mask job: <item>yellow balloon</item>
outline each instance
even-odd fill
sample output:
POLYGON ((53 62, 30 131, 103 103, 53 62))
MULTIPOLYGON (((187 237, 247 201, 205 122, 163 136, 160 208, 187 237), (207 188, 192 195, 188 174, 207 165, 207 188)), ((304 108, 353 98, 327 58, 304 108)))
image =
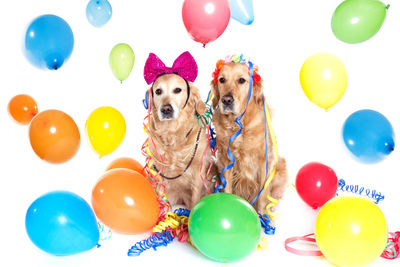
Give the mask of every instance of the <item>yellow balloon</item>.
POLYGON ((304 63, 300 72, 300 82, 304 92, 311 102, 326 110, 336 104, 343 96, 347 88, 347 75, 345 67, 342 61, 336 56, 326 53, 320 53, 310 56, 304 63))
POLYGON ((111 107, 100 107, 93 111, 88 118, 85 125, 86 131, 87 136, 94 151, 100 155, 100 157, 107 155, 113 152, 120 145, 124 138, 126 131, 126 125, 125 120, 121 113, 117 110, 111 107))
POLYGON ((315 228, 315 235, 317 243, 321 251, 330 262, 339 266, 363 266, 372 262, 381 255, 386 246, 388 238, 388 227, 384 216, 379 207, 367 199, 355 197, 347 197, 338 197, 333 199, 325 204, 320 211, 317 217, 315 228))

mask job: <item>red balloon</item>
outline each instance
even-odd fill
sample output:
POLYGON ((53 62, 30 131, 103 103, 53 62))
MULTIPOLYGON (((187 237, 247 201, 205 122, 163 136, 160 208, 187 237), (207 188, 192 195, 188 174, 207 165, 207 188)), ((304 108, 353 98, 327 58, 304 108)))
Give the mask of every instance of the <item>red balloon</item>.
POLYGON ((298 193, 303 200, 305 202, 314 209, 321 207, 329 200, 335 196, 337 189, 338 184, 338 180, 336 175, 334 171, 329 167, 323 164, 316 162, 312 162, 303 166, 299 171, 296 177, 296 189, 298 193))
POLYGON ((203 44, 204 46, 208 43, 215 40, 225 31, 230 19, 230 8, 228 0, 185 0, 183 4, 182 13, 183 22, 189 34, 194 40, 203 44))

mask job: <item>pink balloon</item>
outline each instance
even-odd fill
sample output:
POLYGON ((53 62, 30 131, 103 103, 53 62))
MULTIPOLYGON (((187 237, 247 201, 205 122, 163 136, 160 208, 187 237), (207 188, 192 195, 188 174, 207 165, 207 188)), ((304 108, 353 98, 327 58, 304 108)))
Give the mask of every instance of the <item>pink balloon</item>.
POLYGON ((225 30, 229 22, 230 16, 230 8, 228 0, 185 0, 182 9, 182 16, 184 24, 189 34, 194 40, 203 44, 204 47, 208 43, 217 39, 225 30))

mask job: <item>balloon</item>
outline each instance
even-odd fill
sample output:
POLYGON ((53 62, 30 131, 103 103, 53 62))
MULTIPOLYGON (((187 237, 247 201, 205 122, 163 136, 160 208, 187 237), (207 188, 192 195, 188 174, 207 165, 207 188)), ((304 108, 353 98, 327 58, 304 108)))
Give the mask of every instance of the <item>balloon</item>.
POLYGON ((315 227, 315 235, 317 243, 322 253, 329 261, 338 266, 363 266, 373 262, 377 258, 381 255, 386 246, 388 238, 388 227, 384 216, 378 206, 366 199, 354 197, 337 197, 325 204, 320 211, 317 217, 315 227))
POLYGON ((346 120, 343 127, 342 134, 345 145, 356 158, 365 163, 375 163, 381 161, 393 151, 395 146, 395 140, 394 131, 392 126, 385 116, 378 112, 377 111, 365 109, 366 110, 360 110, 350 115, 346 120))
POLYGON ((200 200, 194 207, 190 213, 188 225, 190 238, 198 250, 206 256, 216 261, 223 262, 233 262, 244 258, 252 253, 256 248, 260 238, 261 230, 260 222, 254 209, 247 201, 236 195, 225 193, 218 193, 209 195, 200 200))
POLYGON ((389 4, 387 7, 381 2, 377 0, 346 0, 337 7, 332 17, 331 25, 334 35, 340 40, 347 43, 359 43, 368 40, 378 32, 384 22, 389 4))
POLYGON ((311 102, 326 110, 334 105, 341 99, 345 92, 347 87, 347 75, 345 67, 342 61, 335 56, 327 53, 320 53, 309 57, 304 63, 300 72, 300 81, 304 92, 311 102))
POLYGON ((156 194, 151 184, 140 173, 127 169, 114 169, 108 171, 102 176, 93 189, 92 194, 92 205, 96 215, 102 222, 110 228, 118 232, 125 234, 137 234, 145 232, 155 226, 159 215, 159 206, 156 194))
POLYGON ((236 20, 245 25, 249 25, 253 23, 254 19, 253 4, 252 0, 229 0, 230 7, 231 13, 231 18, 235 19, 236 20))
POLYGON ((94 151, 100 155, 100 157, 107 155, 111 153, 120 145, 124 138, 126 131, 126 125, 125 120, 121 113, 117 110, 111 107, 100 107, 92 112, 88 118, 85 126, 87 135, 89 139, 91 145, 94 151))
POLYGON ((38 108, 36 102, 31 96, 25 94, 21 94, 13 97, 10 101, 8 105, 8 110, 9 114, 15 122, 16 122, 22 125, 28 125, 31 121, 37 114, 38 112, 38 108))
POLYGON ((99 240, 99 232, 95 216, 90 207, 84 199, 73 193, 65 191, 55 191, 46 194, 40 197, 33 202, 28 209, 25 221, 26 230, 29 237, 34 244, 42 250, 53 255, 62 256, 72 255, 89 250, 96 246, 99 240))
POLYGON ((135 56, 133 51, 132 48, 127 44, 122 43, 115 45, 111 51, 109 58, 109 63, 112 71, 115 77, 122 82, 123 81, 129 76, 134 65, 135 60, 135 56))
POLYGON ((323 164, 316 162, 312 162, 303 166, 299 171, 296 177, 296 189, 298 193, 303 200, 305 202, 314 209, 321 207, 329 200, 335 196, 337 190, 338 184, 338 180, 336 175, 334 171, 329 167, 323 164))
POLYGON ((139 162, 134 159, 126 157, 122 157, 114 160, 107 166, 106 171, 113 169, 120 168, 124 168, 132 170, 137 172, 141 174, 145 177, 147 176, 146 172, 144 171, 143 167, 139 162))
POLYGON ((86 8, 86 15, 88 20, 93 26, 97 27, 101 27, 107 23, 110 19, 112 15, 112 8, 110 4, 107 0, 90 0, 86 8))
POLYGON ((23 47, 25 56, 30 62, 30 63, 39 68, 44 69, 56 70, 60 68, 66 60, 67 61, 71 54, 74 46, 74 38, 73 33, 68 23, 58 16, 52 15, 42 15, 33 20, 28 27, 24 39, 23 47))
POLYGON ((203 44, 204 47, 208 43, 217 39, 225 30, 229 22, 230 16, 230 9, 228 0, 184 0, 182 11, 182 16, 185 27, 192 39, 203 44))
POLYGON ((77 152, 80 146, 80 135, 79 130, 73 119, 70 116, 63 112, 58 110, 46 110, 34 117, 29 127, 29 134, 31 146, 36 154, 42 159, 51 163, 62 163, 71 159, 77 152))

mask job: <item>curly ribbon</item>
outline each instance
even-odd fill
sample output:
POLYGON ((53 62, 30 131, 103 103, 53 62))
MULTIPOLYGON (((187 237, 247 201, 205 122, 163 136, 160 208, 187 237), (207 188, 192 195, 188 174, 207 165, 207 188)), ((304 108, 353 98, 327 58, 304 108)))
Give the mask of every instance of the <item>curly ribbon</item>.
POLYGON ((292 237, 285 240, 285 248, 287 251, 297 255, 304 256, 323 256, 322 252, 320 250, 308 251, 297 249, 290 247, 289 244, 298 241, 306 241, 316 245, 316 241, 315 238, 311 237, 315 234, 310 234, 302 237, 292 237))
POLYGON ((138 256, 143 252, 151 248, 152 248, 156 251, 158 247, 162 246, 166 246, 173 241, 176 236, 176 232, 171 229, 170 229, 160 232, 154 233, 148 238, 142 241, 138 242, 128 250, 128 256, 138 256))
POLYGON ((375 190, 371 190, 362 186, 356 185, 347 185, 344 179, 340 179, 338 182, 338 187, 337 192, 341 191, 344 192, 348 192, 360 195, 364 195, 373 200, 374 200, 375 204, 377 204, 382 200, 384 200, 384 196, 380 191, 379 193, 375 190))
MULTIPOLYGON (((99 231, 100 236, 99 241, 104 241, 110 239, 112 235, 112 231, 111 230, 107 228, 109 230, 105 230, 106 227, 101 222, 97 222, 97 224, 99 231)), ((102 245, 99 243, 96 245, 98 249, 102 245)))
POLYGON ((398 231, 394 233, 390 232, 389 235, 388 242, 385 249, 381 255, 381 257, 387 259, 392 260, 400 257, 400 231, 398 231))
MULTIPOLYGON (((311 243, 317 245, 315 238, 311 237, 315 234, 311 234, 301 237, 292 237, 285 240, 285 248, 287 251, 297 255, 304 256, 324 256, 320 250, 308 251, 296 249, 289 246, 289 244, 298 241, 306 241, 311 243)), ((387 244, 385 249, 381 255, 381 257, 387 259, 392 260, 400 257, 400 231, 392 233, 390 231, 387 244)))
MULTIPOLYGON (((171 206, 169 202, 165 193, 165 187, 162 182, 161 178, 158 172, 157 172, 151 167, 154 165, 153 161, 153 157, 150 151, 149 146, 149 142, 151 141, 162 163, 164 161, 162 155, 158 150, 156 146, 154 141, 149 133, 150 133, 149 122, 150 124, 151 106, 151 94, 146 92, 145 99, 145 108, 147 108, 148 112, 147 116, 144 119, 143 125, 144 127, 144 131, 148 136, 143 145, 141 150, 143 155, 146 157, 144 170, 145 170, 156 192, 160 206, 160 210, 159 221, 163 219, 166 214, 171 210, 171 206)), ((159 173, 163 171, 163 167, 160 167, 159 173)))
POLYGON ((261 250, 266 250, 268 246, 268 240, 264 237, 262 238, 261 238, 256 248, 256 251, 261 250))
POLYGON ((188 217, 190 213, 190 210, 180 208, 175 210, 174 212, 167 212, 165 220, 158 223, 153 229, 153 234, 148 238, 144 240, 138 242, 134 245, 128 250, 128 256, 139 256, 143 252, 151 248, 155 250, 161 246, 166 246, 170 243, 177 237, 180 242, 190 241, 188 233, 188 217))
MULTIPOLYGON (((264 135, 265 144, 266 162, 266 181, 263 187, 254 199, 251 204, 253 204, 257 199, 264 189, 266 189, 271 182, 275 175, 278 161, 278 150, 275 133, 273 132, 271 117, 267 105, 265 101, 264 95, 262 95, 264 112, 264 126, 265 130, 264 135), (274 149, 276 162, 270 176, 268 178, 268 160, 267 129, 267 125, 269 130, 274 149)), ((272 220, 276 220, 276 214, 271 211, 272 207, 276 206, 279 203, 278 200, 272 197, 267 193, 266 195, 268 200, 270 201, 266 208, 266 212, 272 220)))

